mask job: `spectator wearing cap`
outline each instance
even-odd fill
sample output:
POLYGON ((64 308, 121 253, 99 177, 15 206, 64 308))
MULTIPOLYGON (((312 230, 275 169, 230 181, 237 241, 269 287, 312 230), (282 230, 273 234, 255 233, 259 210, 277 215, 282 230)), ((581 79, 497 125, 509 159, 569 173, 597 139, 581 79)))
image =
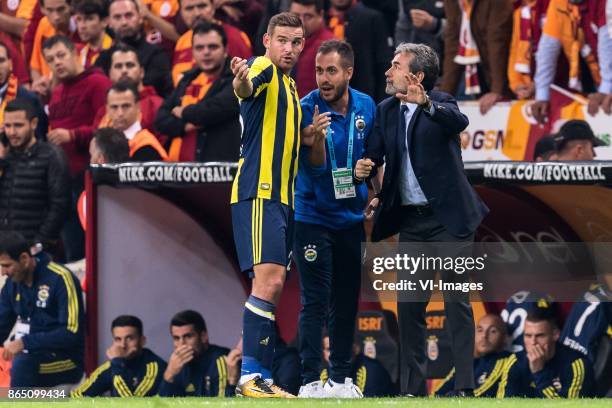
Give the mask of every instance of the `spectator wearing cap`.
POLYGON ((555 140, 553 135, 546 135, 541 138, 536 144, 534 151, 534 156, 533 160, 536 162, 553 161, 557 159, 556 148, 555 140))
POLYGON ((445 14, 447 18, 447 25, 445 35, 443 73, 440 90, 455 95, 461 99, 478 98, 481 113, 485 114, 501 99, 507 89, 506 69, 512 30, 512 0, 490 1, 462 0, 445 0, 445 14))
POLYGON ((555 139, 557 146, 557 160, 562 161, 590 161, 595 159, 596 155, 594 148, 607 145, 604 141, 596 137, 588 123, 582 120, 570 120, 561 127, 555 139))

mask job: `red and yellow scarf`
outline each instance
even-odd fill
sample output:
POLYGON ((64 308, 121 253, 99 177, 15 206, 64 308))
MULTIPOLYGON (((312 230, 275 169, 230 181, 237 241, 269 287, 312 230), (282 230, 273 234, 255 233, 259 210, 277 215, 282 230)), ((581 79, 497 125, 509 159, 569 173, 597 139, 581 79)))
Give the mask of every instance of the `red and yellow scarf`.
POLYGON ((477 64, 481 61, 477 45, 471 30, 470 20, 473 9, 473 1, 469 0, 458 0, 462 15, 459 38, 459 44, 457 54, 454 58, 454 63, 465 66, 465 95, 473 95, 481 93, 481 89, 479 85, 477 64))
MULTIPOLYGON (((197 141, 197 130, 191 130, 181 137, 174 138, 170 146, 168 154, 170 161, 194 161, 197 141)), ((194 104, 203 99, 214 82, 214 78, 209 77, 202 72, 186 87, 185 94, 181 99, 181 107, 185 107, 194 104)))
POLYGON ((7 84, 7 88, 5 94, 3 95, 2 102, 0 106, 0 126, 4 121, 4 111, 6 106, 8 102, 15 99, 17 94, 18 86, 18 81, 15 75, 11 74, 8 79, 7 84))

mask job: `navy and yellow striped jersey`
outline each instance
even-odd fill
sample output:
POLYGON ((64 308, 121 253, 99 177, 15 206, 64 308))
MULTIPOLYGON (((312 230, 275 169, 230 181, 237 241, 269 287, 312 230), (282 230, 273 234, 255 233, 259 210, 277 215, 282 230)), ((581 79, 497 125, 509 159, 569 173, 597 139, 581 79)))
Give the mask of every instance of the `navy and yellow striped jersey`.
POLYGON ((529 363, 525 352, 513 354, 507 359, 506 368, 499 383, 497 397, 501 398, 508 397, 530 397, 551 399, 562 398, 568 398, 595 397, 595 380, 592 366, 589 360, 579 353, 557 342, 555 354, 552 359, 545 363, 544 368, 536 373, 532 373, 529 368, 529 363))
POLYGON ((231 351, 226 348, 210 344, 205 351, 196 356, 189 363, 185 364, 172 383, 162 380, 159 392, 160 397, 231 397, 235 395, 235 385, 228 384, 228 374, 225 356, 231 351))
POLYGON ((597 284, 584 294, 583 300, 574 304, 566 321, 560 338, 563 344, 587 356, 591 361, 595 360, 600 342, 606 337, 612 338, 612 292, 601 284, 597 284))
POLYGON ((47 254, 42 253, 35 257, 36 261, 32 284, 29 288, 25 283, 15 283, 11 279, 7 280, 0 294, 0 338, 6 339, 18 318, 22 322, 29 324, 29 334, 25 334, 22 338, 26 350, 31 353, 42 351, 62 351, 71 358, 63 363, 62 367, 57 362, 45 369, 49 373, 53 373, 55 369, 62 371, 72 369, 78 366, 82 366, 84 349, 84 312, 81 288, 78 279, 70 270, 59 264, 49 261, 47 254))
POLYGON ((102 396, 109 393, 111 397, 139 397, 152 396, 157 394, 167 364, 153 352, 145 348, 140 355, 132 359, 116 358, 107 361, 96 369, 84 383, 71 393, 71 397, 87 397, 102 396))
POLYGON ((268 57, 257 57, 248 61, 249 69, 249 77, 253 84, 253 94, 245 99, 240 99, 240 108, 243 131, 238 171, 232 187, 231 204, 251 198, 260 198, 278 201, 293 208, 294 184, 298 166, 299 130, 301 119, 301 108, 294 80, 279 70, 268 57))
MULTIPOLYGON (((509 357, 511 356, 511 352, 504 351, 490 353, 474 359, 474 375, 476 388, 474 390, 474 396, 479 397, 496 397, 498 390, 498 385, 507 367, 509 357)), ((442 382, 440 382, 434 390, 434 395, 439 396, 444 396, 455 389, 455 368, 453 368, 442 382)))
POLYGON ((551 295, 545 293, 533 291, 522 290, 515 293, 507 300, 505 307, 500 314, 507 327, 507 331, 511 337, 511 351, 517 353, 524 350, 523 334, 525 321, 529 312, 535 308, 552 308, 555 315, 559 313, 559 305, 556 303, 551 295))

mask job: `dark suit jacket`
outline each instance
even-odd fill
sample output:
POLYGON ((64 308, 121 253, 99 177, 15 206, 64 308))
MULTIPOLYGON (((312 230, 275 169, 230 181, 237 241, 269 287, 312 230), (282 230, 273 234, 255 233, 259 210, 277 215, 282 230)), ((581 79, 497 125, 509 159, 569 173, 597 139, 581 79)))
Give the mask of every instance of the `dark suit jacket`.
MULTIPOLYGON (((463 237, 474 232, 488 211, 469 183, 463 168, 459 133, 465 129, 469 123, 467 117, 459 111, 456 101, 448 94, 432 90, 429 94, 435 109, 433 116, 418 107, 409 124, 407 134, 410 157, 414 171, 421 188, 433 210, 435 218, 454 236, 463 237)), ((384 180, 381 195, 382 202, 378 209, 372 234, 372 241, 378 241, 399 232, 401 199, 399 189, 399 177, 401 169, 401 159, 406 152, 404 137, 399 130, 400 110, 400 102, 396 97, 389 97, 378 105, 373 132, 366 142, 366 151, 364 156, 373 160, 377 167, 386 163, 384 180)))

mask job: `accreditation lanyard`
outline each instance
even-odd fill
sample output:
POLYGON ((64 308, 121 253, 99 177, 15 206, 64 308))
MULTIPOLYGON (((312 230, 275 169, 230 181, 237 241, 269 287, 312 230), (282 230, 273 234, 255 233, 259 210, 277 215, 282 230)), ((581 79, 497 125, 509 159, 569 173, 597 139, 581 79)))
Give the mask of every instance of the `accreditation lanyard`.
POLYGON ((338 168, 333 140, 333 133, 328 131, 329 135, 326 139, 332 167, 332 177, 336 199, 342 199, 355 197, 356 195, 355 185, 353 183, 352 168, 354 136, 355 118, 355 114, 353 111, 350 117, 347 159, 346 166, 343 168, 338 168))

